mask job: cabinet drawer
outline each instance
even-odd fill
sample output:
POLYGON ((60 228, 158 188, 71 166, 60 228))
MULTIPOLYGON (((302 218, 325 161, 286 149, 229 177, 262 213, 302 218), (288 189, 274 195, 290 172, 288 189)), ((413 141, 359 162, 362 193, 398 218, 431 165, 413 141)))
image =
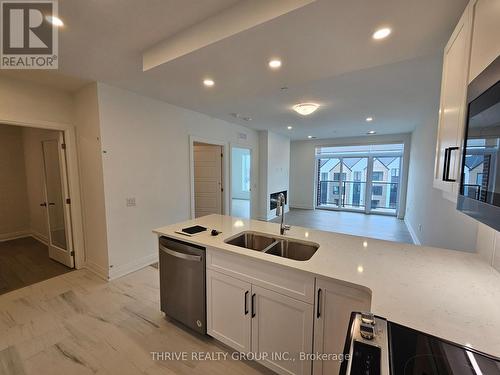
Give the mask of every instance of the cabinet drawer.
POLYGON ((313 304, 314 300, 314 277, 306 273, 250 258, 242 255, 227 253, 223 251, 209 248, 207 251, 207 268, 271 290, 308 303, 313 304))

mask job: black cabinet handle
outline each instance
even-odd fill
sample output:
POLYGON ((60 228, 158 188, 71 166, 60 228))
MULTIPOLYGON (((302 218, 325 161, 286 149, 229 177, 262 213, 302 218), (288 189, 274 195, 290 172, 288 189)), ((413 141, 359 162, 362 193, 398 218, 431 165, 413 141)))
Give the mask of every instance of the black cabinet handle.
POLYGON ((251 309, 252 311, 251 316, 252 318, 255 317, 256 313, 255 312, 255 298, 256 294, 254 293, 253 295, 252 293, 251 309))
POLYGON ((443 172, 443 176, 442 180, 446 182, 456 182, 456 180, 449 177, 451 160, 451 152, 454 151, 459 150, 459 147, 450 147, 445 149, 444 161, 443 172))
POLYGON ((317 292, 317 312, 316 317, 319 318, 320 318, 321 314, 321 302, 322 290, 320 287, 317 292))
POLYGON ((248 310, 247 302, 249 291, 246 291, 244 295, 244 314, 247 315, 249 311, 248 310))
POLYGON ((46 207, 47 205, 48 204, 44 202, 39 205, 42 207, 46 207))

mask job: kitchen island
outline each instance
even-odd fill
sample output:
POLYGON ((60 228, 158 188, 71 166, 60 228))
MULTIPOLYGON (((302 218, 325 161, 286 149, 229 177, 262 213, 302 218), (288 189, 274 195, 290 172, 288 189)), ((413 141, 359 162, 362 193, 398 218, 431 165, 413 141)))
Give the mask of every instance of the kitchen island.
POLYGON ((283 237, 316 243, 320 247, 310 260, 296 261, 227 244, 223 241, 245 231, 252 231, 270 234, 279 237, 279 224, 219 215, 209 215, 201 218, 156 229, 154 233, 205 247, 209 250, 234 255, 265 267, 270 264, 286 270, 297 270, 321 280, 330 280, 351 286, 370 295, 372 312, 393 321, 476 349, 496 356, 500 356, 500 304, 500 274, 482 260, 477 254, 377 240, 298 227, 294 227, 283 237), (191 225, 201 225, 210 229, 206 232, 190 237, 175 232, 191 225), (218 230, 222 233, 214 237, 210 233, 211 228, 218 230))

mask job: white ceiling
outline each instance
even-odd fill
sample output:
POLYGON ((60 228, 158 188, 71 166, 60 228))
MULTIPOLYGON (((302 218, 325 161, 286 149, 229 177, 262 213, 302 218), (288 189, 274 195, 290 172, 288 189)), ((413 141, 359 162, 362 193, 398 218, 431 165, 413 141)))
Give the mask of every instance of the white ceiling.
POLYGON ((349 0, 319 0, 275 19, 215 43, 145 72, 142 71, 142 52, 160 41, 172 36, 235 4, 237 0, 112 0, 100 1, 59 0, 60 15, 66 25, 60 33, 60 70, 63 74, 104 82, 232 122, 258 129, 269 129, 288 135, 293 139, 303 139, 310 134, 319 138, 362 135, 372 128, 379 133, 395 133, 413 130, 432 111, 436 111, 439 91, 441 51, 468 0, 349 0), (298 101, 315 101, 323 106, 311 117, 300 117, 289 108, 298 101), (386 25, 392 27, 393 33, 387 40, 373 41, 371 35, 376 28, 386 25), (283 59, 283 67, 278 71, 268 70, 267 61, 274 56, 283 59), (206 76, 212 77, 217 84, 210 90, 202 86, 201 81, 206 76), (229 113, 239 113, 254 119, 249 122, 233 118, 229 113), (376 119, 369 125, 363 120, 370 115, 376 119), (291 132, 285 128, 290 124, 295 127, 291 132))

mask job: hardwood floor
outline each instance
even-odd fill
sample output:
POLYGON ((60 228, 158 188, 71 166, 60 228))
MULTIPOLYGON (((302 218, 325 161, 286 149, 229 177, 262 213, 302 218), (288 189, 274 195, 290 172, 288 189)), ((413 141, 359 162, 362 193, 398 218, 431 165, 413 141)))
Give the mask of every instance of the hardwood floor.
POLYGON ((73 270, 49 258, 47 246, 31 237, 18 239, 9 241, 0 242, 0 295, 4 293, 30 285, 71 271, 73 270))
POLYGON ((198 375, 207 374, 235 375, 271 374, 268 370, 255 363, 231 360, 205 361, 191 359, 191 352, 230 353, 210 337, 194 335, 164 317, 159 308, 159 281, 158 270, 153 267, 148 267, 108 283, 86 270, 77 270, 0 296, 0 375, 91 374, 149 375, 164 374, 191 374, 198 375), (188 360, 153 360, 152 352, 178 352, 188 352, 188 360))
MULTIPOLYGON (((391 216, 375 215, 366 215, 362 213, 325 210, 318 210, 292 209, 285 215, 285 220, 287 224, 334 232, 398 242, 414 243, 404 221, 391 216)), ((271 221, 279 223, 281 219, 278 217, 271 221)))

